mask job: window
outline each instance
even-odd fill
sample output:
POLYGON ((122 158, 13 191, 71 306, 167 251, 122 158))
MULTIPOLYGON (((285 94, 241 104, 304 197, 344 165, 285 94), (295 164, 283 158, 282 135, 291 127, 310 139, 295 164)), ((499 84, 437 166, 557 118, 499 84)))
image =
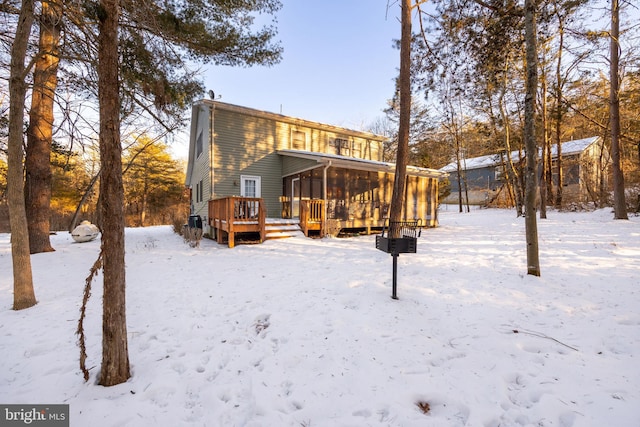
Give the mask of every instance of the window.
POLYGON ((203 181, 201 180, 196 184, 195 199, 196 203, 199 203, 203 201, 203 181))
POLYGON ((197 138, 196 143, 196 158, 197 158, 202 154, 203 150, 203 141, 202 132, 200 132, 197 138))
POLYGON ((356 141, 354 141, 352 147, 352 156, 355 158, 361 158, 361 143, 356 141))
POLYGON ((350 141, 346 139, 342 138, 334 138, 330 143, 330 151, 335 154, 345 156, 350 156, 351 151, 350 148, 350 141))
POLYGON ((301 150, 307 150, 306 140, 306 136, 305 132, 297 130, 292 130, 291 133, 291 147, 292 149, 301 150))

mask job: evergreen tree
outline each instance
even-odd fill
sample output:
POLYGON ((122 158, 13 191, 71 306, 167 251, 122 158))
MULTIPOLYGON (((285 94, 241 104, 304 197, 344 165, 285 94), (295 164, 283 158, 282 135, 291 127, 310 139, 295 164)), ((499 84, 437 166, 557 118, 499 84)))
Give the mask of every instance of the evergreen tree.
POLYGON ((151 140, 147 137, 141 137, 124 152, 125 169, 124 178, 125 197, 127 212, 135 217, 133 224, 140 226, 145 226, 148 214, 159 213, 181 201, 184 185, 184 173, 179 163, 173 159, 168 151, 167 145, 161 142, 151 140))

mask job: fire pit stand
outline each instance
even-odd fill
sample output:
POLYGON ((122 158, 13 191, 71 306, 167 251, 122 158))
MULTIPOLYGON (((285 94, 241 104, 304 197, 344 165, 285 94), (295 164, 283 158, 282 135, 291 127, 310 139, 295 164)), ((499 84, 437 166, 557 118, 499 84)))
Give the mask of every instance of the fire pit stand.
POLYGON ((393 272, 392 299, 398 299, 397 294, 397 259, 400 253, 416 253, 417 247, 417 239, 420 235, 421 220, 412 220, 410 221, 399 221, 387 222, 383 228, 382 234, 376 236, 376 248, 391 255, 393 259, 393 272))

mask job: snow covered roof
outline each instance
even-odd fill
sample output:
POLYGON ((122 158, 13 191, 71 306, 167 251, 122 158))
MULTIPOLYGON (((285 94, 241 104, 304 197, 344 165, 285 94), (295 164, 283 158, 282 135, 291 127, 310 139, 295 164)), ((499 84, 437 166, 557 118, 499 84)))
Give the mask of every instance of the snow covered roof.
MULTIPOLYGON (((482 156, 478 157, 463 159, 462 164, 466 170, 479 169, 498 165, 502 162, 500 152, 495 154, 482 156)), ((454 161, 439 169, 440 171, 451 172, 457 171, 457 163, 454 161)), ((524 156, 524 153, 517 151, 512 151, 511 154, 512 161, 516 162, 520 160, 520 156, 524 156)))
MULTIPOLYGON (((586 138, 578 140, 570 141, 562 143, 562 154, 565 155, 581 153, 583 151, 588 147, 601 139, 598 135, 593 137, 586 138)), ((557 145, 554 144, 551 148, 552 154, 553 157, 557 156, 557 145)))
MULTIPOLYGON (((463 166, 467 170, 480 169, 499 165, 501 162, 500 153, 465 159, 463 161, 463 166)), ((562 143, 562 155, 568 155, 580 153, 594 143, 600 140, 599 136, 591 137, 562 143)), ((454 161, 439 169, 440 171, 451 172, 455 172, 457 169, 457 163, 454 161)), ((516 162, 520 160, 521 156, 524 156, 524 153, 516 150, 511 152, 511 157, 512 161, 516 162)), ((554 144, 551 148, 553 158, 557 156, 557 145, 554 144)))
MULTIPOLYGON (((316 161, 321 164, 351 168, 356 169, 382 171, 392 173, 395 171, 395 164, 393 163, 357 158, 344 156, 328 153, 323 153, 300 150, 288 149, 276 150, 279 155, 303 158, 316 161)), ((407 173, 410 175, 438 178, 446 175, 445 171, 420 167, 411 165, 407 165, 407 173)))

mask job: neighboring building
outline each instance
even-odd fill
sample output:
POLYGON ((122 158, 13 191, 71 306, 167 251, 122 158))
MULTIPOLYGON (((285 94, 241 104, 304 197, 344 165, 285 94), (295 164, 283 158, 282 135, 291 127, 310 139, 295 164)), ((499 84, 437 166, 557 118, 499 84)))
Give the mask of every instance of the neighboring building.
MULTIPOLYGON (((563 183, 564 187, 563 196, 567 201, 575 201, 584 202, 593 199, 597 194, 601 184, 607 186, 607 168, 610 163, 610 158, 601 138, 596 136, 562 143, 563 175, 563 183)), ((463 159, 461 166, 462 170, 462 184, 466 183, 470 204, 483 204, 494 200, 500 193, 507 194, 501 191, 504 185, 505 173, 507 162, 506 153, 463 159)), ((452 162, 439 170, 448 173, 451 186, 451 193, 443 203, 457 203, 459 195, 457 163, 452 162)), ((557 145, 553 145, 552 150, 552 163, 553 181, 557 186, 557 145)), ((512 151, 511 160, 519 169, 524 163, 524 152, 512 151)))
MULTIPOLYGON (((285 218, 298 219, 305 234, 312 232, 335 234, 344 229, 369 229, 383 227, 391 198, 395 166, 382 161, 382 151, 385 138, 381 136, 210 100, 203 100, 193 106, 186 185, 191 189, 191 213, 203 217, 206 232, 219 240, 229 238, 229 245, 233 246, 233 233, 258 231, 261 213, 264 218, 285 218), (234 216, 236 226, 232 231, 227 224, 234 221, 234 216)), ((425 168, 407 167, 407 188, 404 215, 406 219, 421 219, 427 227, 437 225, 438 181, 445 173, 425 168)), ((260 241, 266 237, 262 228, 260 241)))

